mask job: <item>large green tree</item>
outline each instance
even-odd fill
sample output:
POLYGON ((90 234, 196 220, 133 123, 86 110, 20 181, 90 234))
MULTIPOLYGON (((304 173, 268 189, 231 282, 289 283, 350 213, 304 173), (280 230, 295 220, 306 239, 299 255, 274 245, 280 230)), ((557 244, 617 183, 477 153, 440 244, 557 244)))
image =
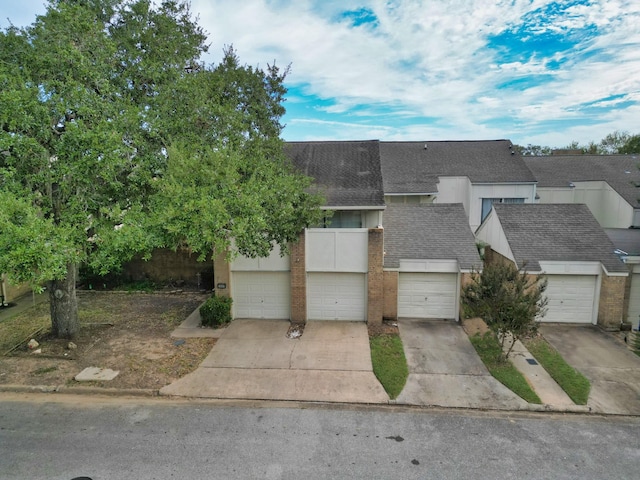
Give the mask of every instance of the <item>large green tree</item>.
POLYGON ((249 256, 267 255, 275 241, 286 246, 305 226, 318 220, 320 199, 305 193, 311 180, 296 173, 284 157, 281 138, 285 74, 272 65, 265 70, 240 65, 234 50, 228 48, 220 65, 206 67, 201 58, 207 50, 206 37, 184 2, 166 0, 157 5, 148 0, 49 0, 46 13, 27 28, 11 27, 0 33, 0 270, 16 281, 49 288, 53 334, 71 338, 79 329, 75 288, 77 266, 85 264, 100 274, 112 271, 138 252, 148 255, 157 246, 186 246, 205 257, 212 249, 225 250, 234 239, 237 250, 249 256))

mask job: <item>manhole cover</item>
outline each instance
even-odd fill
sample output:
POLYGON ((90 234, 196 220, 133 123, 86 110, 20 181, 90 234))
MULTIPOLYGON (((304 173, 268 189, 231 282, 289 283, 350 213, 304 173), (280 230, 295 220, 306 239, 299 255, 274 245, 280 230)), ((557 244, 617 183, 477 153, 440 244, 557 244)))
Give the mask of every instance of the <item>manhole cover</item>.
POLYGON ((532 365, 538 365, 537 361, 535 359, 529 358, 525 360, 527 361, 527 362, 532 365))

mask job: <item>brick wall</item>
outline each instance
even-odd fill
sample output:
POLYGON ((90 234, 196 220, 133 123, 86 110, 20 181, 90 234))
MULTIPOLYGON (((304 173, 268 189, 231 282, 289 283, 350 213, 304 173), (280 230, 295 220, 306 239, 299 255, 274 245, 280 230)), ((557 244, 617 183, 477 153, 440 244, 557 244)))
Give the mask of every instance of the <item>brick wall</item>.
MULTIPOLYGON (((7 295, 3 302, 7 303, 12 302, 21 297, 31 292, 30 286, 26 283, 16 285, 11 283, 7 276, 5 274, 1 274, 0 282, 3 282, 4 290, 4 295, 7 295)), ((0 290, 0 294, 3 294, 2 290, 0 290)))
POLYGON ((198 255, 185 250, 174 251, 170 249, 155 249, 148 261, 138 258, 126 263, 123 267, 123 274, 126 279, 136 281, 148 279, 160 284, 180 281, 190 286, 198 286, 198 274, 200 274, 200 287, 209 290, 213 289, 213 263, 210 255, 204 262, 197 261, 198 255))
POLYGON ((295 323, 305 323, 307 319, 306 276, 305 237, 305 233, 303 230, 299 236, 298 242, 291 244, 290 252, 291 268, 290 276, 291 284, 291 321, 295 323))
MULTIPOLYGON (((460 274, 460 292, 462 295, 462 291, 465 286, 472 282, 472 273, 467 272, 460 274)), ((460 318, 465 318, 464 313, 463 305, 460 296, 459 301, 459 314, 460 318)))
POLYGON ((378 228, 368 230, 368 296, 367 323, 373 325, 377 325, 382 324, 384 304, 383 258, 384 253, 383 248, 383 229, 378 228))
POLYGON ((398 290, 398 271, 383 271, 383 287, 384 291, 383 298, 383 318, 386 320, 397 320, 398 290))
POLYGON ((226 259, 226 253, 220 253, 215 256, 213 261, 214 269, 214 283, 216 295, 226 297, 232 296, 231 288, 230 265, 226 259), (216 288, 220 284, 224 284, 227 288, 216 288))
POLYGON ((633 275, 633 265, 628 265, 629 270, 629 274, 626 278, 625 285, 624 299, 623 306, 623 321, 626 322, 628 321, 629 310, 631 291, 631 287, 633 275))
POLYGON ((597 324, 606 330, 619 330, 623 319, 625 296, 627 277, 602 275, 602 280, 600 292, 600 297, 597 324))

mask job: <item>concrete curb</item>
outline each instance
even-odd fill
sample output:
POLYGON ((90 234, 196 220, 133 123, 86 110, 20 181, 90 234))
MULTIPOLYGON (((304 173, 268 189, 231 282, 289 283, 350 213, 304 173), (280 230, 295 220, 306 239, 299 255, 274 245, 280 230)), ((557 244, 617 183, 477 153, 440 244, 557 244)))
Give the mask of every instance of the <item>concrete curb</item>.
MULTIPOLYGON (((164 394, 160 394, 159 390, 151 389, 126 389, 91 387, 68 387, 64 385, 51 386, 47 385, 27 385, 8 384, 0 386, 0 393, 37 393, 91 395, 120 396, 133 397, 162 397, 168 399, 203 399, 199 397, 187 397, 164 394)), ((458 410, 494 411, 511 412, 567 413, 580 414, 594 413, 589 406, 576 405, 570 406, 560 406, 529 404, 525 407, 513 409, 496 407, 475 408, 471 407, 451 407, 439 405, 415 405, 389 400, 387 404, 391 406, 396 406, 420 408, 440 408, 458 410)), ((353 403, 337 402, 336 404, 360 405, 367 406, 376 405, 384 407, 385 403, 353 403)), ((276 400, 252 399, 237 399, 248 401, 274 401, 276 400)), ((321 402, 296 400, 297 403, 327 403, 321 402)), ((604 415, 617 415, 628 416, 628 414, 600 413, 604 415)), ((221 398, 219 400, 230 400, 221 398)), ((208 400, 215 400, 215 397, 208 400)))
POLYGON ((8 384, 4 385, 0 385, 0 392, 19 393, 61 393, 68 394, 91 395, 126 396, 155 397, 159 397, 159 391, 154 389, 124 389, 112 388, 90 387, 70 387, 63 385, 52 386, 46 385, 23 385, 8 384))

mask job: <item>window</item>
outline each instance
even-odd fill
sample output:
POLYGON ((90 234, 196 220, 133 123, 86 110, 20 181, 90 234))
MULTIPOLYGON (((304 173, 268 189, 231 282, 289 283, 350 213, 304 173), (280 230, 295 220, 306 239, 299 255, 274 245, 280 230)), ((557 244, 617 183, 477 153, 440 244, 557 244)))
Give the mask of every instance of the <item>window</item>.
POLYGON ((334 211, 333 216, 324 218, 323 223, 318 228, 362 228, 362 216, 360 211, 334 211))
POLYGON ((525 198, 483 198, 482 201, 481 222, 483 222, 491 210, 493 203, 510 204, 521 204, 525 203, 525 198))

